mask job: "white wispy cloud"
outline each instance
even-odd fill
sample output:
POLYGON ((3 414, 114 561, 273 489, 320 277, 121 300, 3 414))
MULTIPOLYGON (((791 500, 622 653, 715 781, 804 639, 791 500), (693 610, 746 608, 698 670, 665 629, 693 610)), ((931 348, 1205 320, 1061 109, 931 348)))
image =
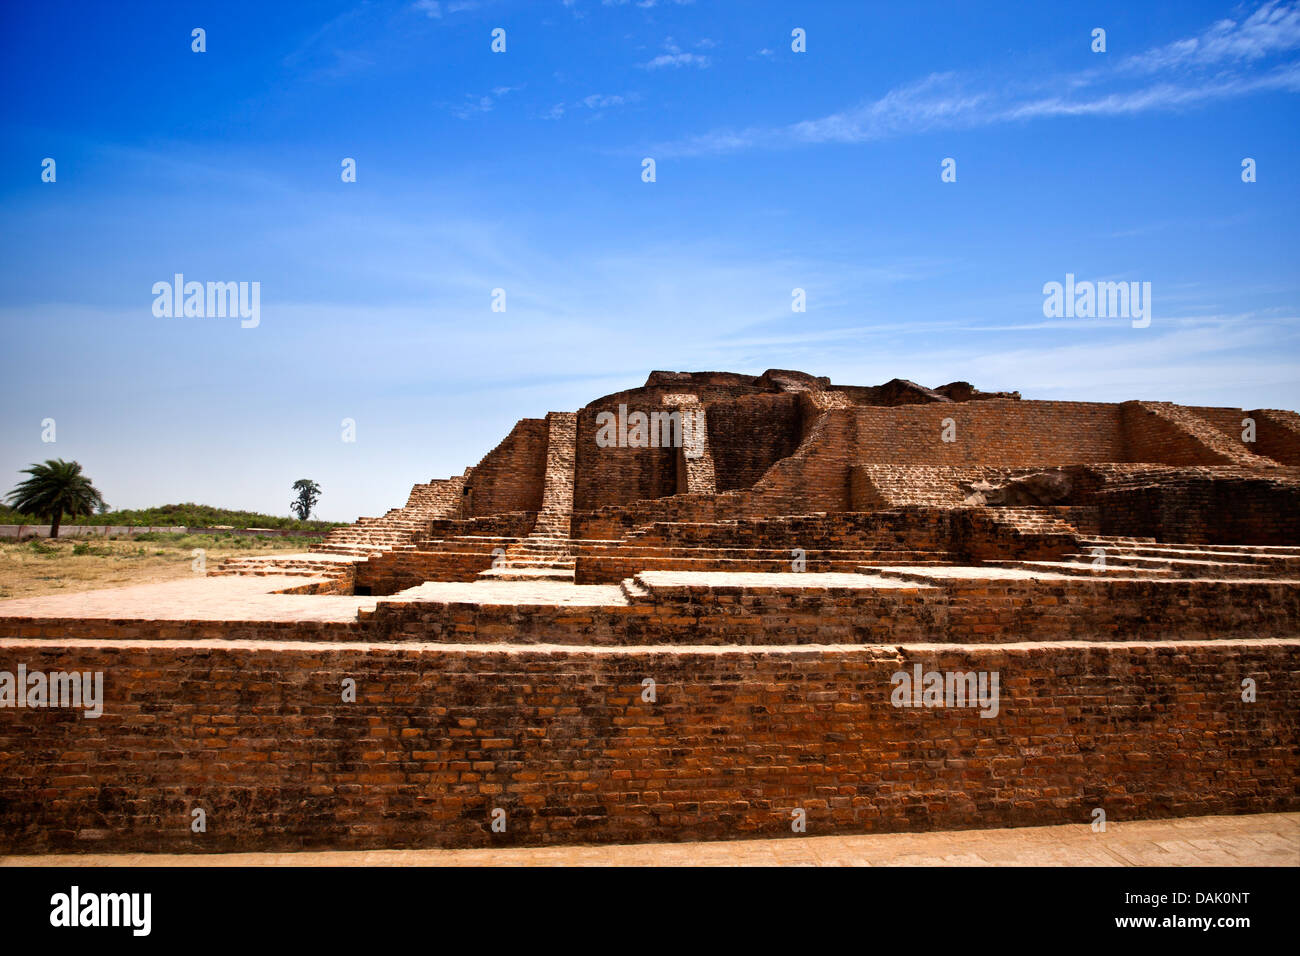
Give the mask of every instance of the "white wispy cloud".
POLYGON ((1192 65, 1199 66, 1219 64, 1232 61, 1252 61, 1300 46, 1300 9, 1292 3, 1270 0, 1241 22, 1225 19, 1216 22, 1196 37, 1183 39, 1128 58, 1121 63, 1121 69, 1156 72, 1192 65))
POLYGON ((476 0, 435 0, 417 0, 411 7, 417 11, 423 13, 430 19, 441 19, 444 13, 453 14, 475 9, 480 5, 476 0))
POLYGON ((580 103, 589 109, 600 109, 615 106, 624 105, 630 99, 622 95, 615 95, 593 94, 584 98, 580 103))
MULTIPOLYGON (((659 4, 659 0, 635 0, 636 6, 645 9, 655 8, 659 4)), ((634 1, 634 0, 602 0, 602 5, 611 7, 618 6, 625 6, 634 1)), ((695 0, 670 0, 676 5, 683 6, 692 4, 695 0)), ((572 6, 571 0, 564 0, 565 6, 572 6)))
POLYGON ((499 100, 513 92, 517 92, 525 87, 521 86, 499 86, 484 94, 466 94, 465 100, 461 103, 450 107, 452 113, 461 119, 467 119, 474 115, 491 111, 499 100))
POLYGON ((638 65, 645 69, 652 70, 668 67, 677 68, 684 66, 694 66, 698 68, 708 68, 711 64, 711 58, 705 55, 682 51, 672 37, 667 37, 664 43, 664 48, 666 52, 646 62, 638 65))
POLYGON ((1040 83, 1005 84, 995 88, 955 73, 937 73, 895 88, 878 97, 836 113, 783 125, 714 130, 656 146, 656 155, 677 156, 716 154, 754 148, 773 148, 826 143, 860 143, 936 129, 958 129, 1065 116, 1119 116, 1158 110, 1178 110, 1204 103, 1273 91, 1300 92, 1300 60, 1266 66, 1261 61, 1300 49, 1300 3, 1270 0, 1241 21, 1222 19, 1196 35, 1121 60, 1115 69, 1095 68, 1040 83))
POLYGON ((635 103, 641 99, 639 94, 633 92, 621 94, 606 94, 594 93, 572 103, 558 102, 540 116, 544 119, 557 120, 562 118, 569 112, 579 110, 589 110, 595 116, 601 115, 601 111, 635 103))

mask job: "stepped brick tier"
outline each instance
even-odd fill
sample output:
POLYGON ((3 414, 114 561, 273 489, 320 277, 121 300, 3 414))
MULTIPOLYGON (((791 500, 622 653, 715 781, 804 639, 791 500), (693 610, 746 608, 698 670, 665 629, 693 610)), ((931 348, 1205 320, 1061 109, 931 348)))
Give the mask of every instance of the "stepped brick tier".
POLYGON ((0 704, 6 673, 103 672, 102 716, 72 708, 0 707, 0 851, 251 850, 627 842, 1067 823, 1188 815, 1300 810, 1300 416, 1291 411, 1125 403, 1032 401, 956 383, 931 390, 899 379, 880 386, 840 386, 802 372, 771 370, 761 375, 653 372, 645 385, 519 424, 464 474, 415 486, 404 506, 334 531, 307 554, 229 560, 193 580, 0 603, 0 704))

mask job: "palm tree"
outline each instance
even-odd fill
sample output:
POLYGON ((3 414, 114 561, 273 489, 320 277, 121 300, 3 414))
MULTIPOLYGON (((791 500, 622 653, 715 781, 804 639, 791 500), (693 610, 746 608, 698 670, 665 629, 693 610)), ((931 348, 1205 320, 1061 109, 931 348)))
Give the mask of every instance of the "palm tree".
POLYGON ((34 464, 22 472, 32 476, 15 487, 8 497, 11 506, 21 512, 49 517, 51 525, 50 538, 57 538, 62 515, 66 512, 71 517, 90 514, 104 502, 102 495, 82 472, 82 466, 77 462, 68 462, 61 459, 51 459, 42 464, 34 464))

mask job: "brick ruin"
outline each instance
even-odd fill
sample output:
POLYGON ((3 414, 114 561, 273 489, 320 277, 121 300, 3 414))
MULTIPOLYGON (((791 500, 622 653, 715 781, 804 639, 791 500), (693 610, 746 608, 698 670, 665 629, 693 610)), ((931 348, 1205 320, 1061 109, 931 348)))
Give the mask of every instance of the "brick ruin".
POLYGON ((798 371, 759 374, 653 372, 643 386, 600 398, 583 408, 524 420, 464 474, 414 486, 405 505, 337 530, 306 555, 232 560, 209 572, 205 587, 253 589, 246 614, 214 609, 156 618, 132 610, 92 615, 0 604, 2 658, 49 670, 103 668, 112 688, 104 716, 94 723, 51 711, 0 711, 0 847, 15 852, 122 849, 211 850, 444 846, 790 836, 793 811, 804 812, 808 834, 1089 822, 1099 806, 1111 819, 1300 809, 1300 415, 1285 410, 1029 400, 956 382, 933 390, 899 379, 880 386, 843 386, 798 371), (901 707, 891 696, 896 675, 915 672, 998 674, 1002 701, 993 718, 959 706, 901 707), (201 840, 185 826, 196 805, 214 822, 201 840), (356 701, 340 703, 340 684, 356 681, 356 701), (600 429, 617 420, 612 446, 600 429))

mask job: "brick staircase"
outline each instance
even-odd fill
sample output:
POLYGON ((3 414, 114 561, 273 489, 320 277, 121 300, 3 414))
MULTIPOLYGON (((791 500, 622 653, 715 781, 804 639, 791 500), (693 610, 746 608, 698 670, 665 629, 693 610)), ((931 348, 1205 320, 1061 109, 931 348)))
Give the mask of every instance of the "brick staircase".
POLYGON ((318 555, 308 553, 265 557, 255 556, 229 558, 207 572, 209 576, 246 575, 259 576, 298 576, 319 577, 334 580, 351 579, 353 562, 344 556, 318 555))
POLYGON ((1079 533, 1074 524, 1064 518, 1061 512, 1069 513, 1070 509, 1057 509, 1051 506, 990 507, 985 514, 994 521, 1006 524, 1020 534, 1058 534, 1073 535, 1079 533))
POLYGON ((356 562, 410 545, 420 535, 428 532, 434 520, 455 513, 467 475, 413 486, 405 506, 389 510, 384 516, 376 518, 361 517, 355 524, 335 529, 320 542, 312 546, 308 553, 262 557, 229 558, 207 573, 213 576, 236 575, 306 575, 324 577, 331 580, 352 579, 356 562))
POLYGON ((1132 414, 1146 417, 1142 424, 1146 434, 1144 445, 1150 454, 1153 441, 1160 454, 1150 460, 1181 464, 1235 464, 1254 468, 1275 467, 1280 463, 1252 450, 1250 446, 1234 440, 1213 424, 1187 407, 1168 402, 1137 401, 1123 403, 1123 407, 1132 414))
POLYGON ((389 510, 385 515, 377 518, 362 517, 352 525, 334 530, 320 543, 310 549, 316 553, 329 553, 364 558, 412 543, 417 536, 428 531, 433 520, 453 515, 459 507, 459 500, 467 475, 461 475, 413 487, 405 506, 389 510))
POLYGON ((577 412, 550 412, 547 416, 548 435, 546 464, 541 509, 533 530, 525 540, 507 546, 504 555, 493 561, 493 566, 478 575, 478 580, 575 582, 575 562, 570 541, 576 459, 577 412))
POLYGON ((899 542, 899 535, 889 527, 889 516, 857 516, 863 525, 853 534, 827 536, 826 530, 834 521, 826 516, 802 516, 764 520, 749 519, 714 522, 657 521, 633 531, 621 540, 572 542, 577 562, 577 580, 583 583, 616 583, 643 571, 674 571, 763 573, 856 573, 863 564, 947 565, 958 562, 960 556, 944 549, 909 546, 899 542))
POLYGON ((533 534, 522 541, 507 547, 504 556, 494 562, 494 566, 478 574, 478 580, 515 581, 549 581, 573 583, 575 579, 575 561, 569 537, 539 535, 533 534))
POLYGON ((1262 578, 1300 580, 1300 547, 1240 545, 1217 545, 1158 543, 1153 539, 1094 535, 1079 538, 1080 552, 1067 555, 1059 562, 1025 561, 993 562, 1001 566, 1088 576, 1241 579, 1262 578))
POLYGON ((1300 465, 1300 414, 1292 410, 1269 409, 1257 409, 1249 413, 1257 422, 1257 441, 1255 449, 1259 454, 1268 456, 1286 465, 1300 465))
POLYGON ((998 474, 1001 470, 976 467, 888 465, 863 464, 854 467, 854 508, 862 510, 872 510, 913 505, 960 508, 968 494, 960 485, 988 477, 990 473, 998 474))

